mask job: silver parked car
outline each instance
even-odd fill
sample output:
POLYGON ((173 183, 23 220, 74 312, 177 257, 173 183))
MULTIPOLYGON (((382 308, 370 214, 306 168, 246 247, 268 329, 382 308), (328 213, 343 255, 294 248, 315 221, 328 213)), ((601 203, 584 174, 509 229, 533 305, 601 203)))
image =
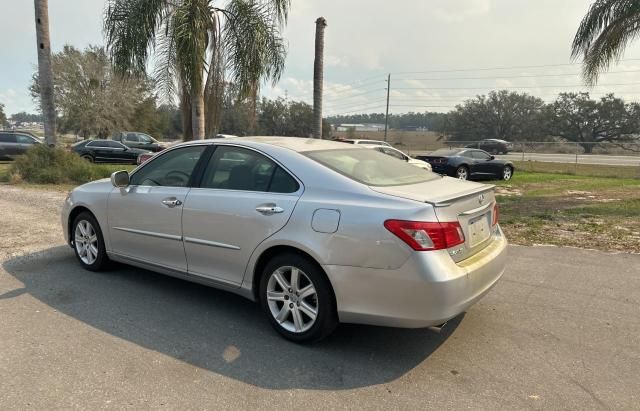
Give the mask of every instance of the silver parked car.
POLYGON ((315 139, 270 137, 204 140, 176 145, 160 153, 129 173, 120 170, 107 179, 81 185, 70 193, 61 212, 64 234, 83 268, 94 271, 102 269, 113 260, 235 292, 260 303, 271 323, 284 337, 296 341, 315 341, 327 335, 341 322, 403 327, 439 326, 464 311, 487 293, 503 274, 507 242, 499 226, 493 186, 438 176, 371 149, 315 139))

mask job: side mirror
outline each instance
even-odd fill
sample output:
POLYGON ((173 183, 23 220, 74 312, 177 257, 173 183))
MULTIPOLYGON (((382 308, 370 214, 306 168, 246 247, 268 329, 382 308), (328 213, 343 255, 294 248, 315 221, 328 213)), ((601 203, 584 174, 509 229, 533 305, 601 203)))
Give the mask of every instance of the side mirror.
POLYGON ((117 188, 121 188, 128 187, 130 183, 130 179, 129 175, 127 171, 117 171, 113 173, 112 173, 110 178, 111 180, 112 185, 117 188))
POLYGON ((490 160, 495 160, 495 156, 491 155, 490 158, 490 160))

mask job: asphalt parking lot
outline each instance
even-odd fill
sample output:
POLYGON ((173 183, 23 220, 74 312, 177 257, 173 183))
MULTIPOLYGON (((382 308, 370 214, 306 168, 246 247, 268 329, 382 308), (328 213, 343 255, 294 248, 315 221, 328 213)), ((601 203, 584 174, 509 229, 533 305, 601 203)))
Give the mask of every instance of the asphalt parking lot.
POLYGON ((399 330, 343 324, 331 338, 312 346, 297 346, 278 337, 253 303, 230 294, 137 269, 119 266, 106 273, 84 272, 75 261, 72 250, 63 244, 57 213, 65 193, 0 186, 0 349, 0 409, 213 409, 416 409, 439 408, 634 409, 640 398, 640 256, 555 247, 511 247, 508 271, 496 287, 466 314, 449 323, 441 335, 427 330, 399 330))

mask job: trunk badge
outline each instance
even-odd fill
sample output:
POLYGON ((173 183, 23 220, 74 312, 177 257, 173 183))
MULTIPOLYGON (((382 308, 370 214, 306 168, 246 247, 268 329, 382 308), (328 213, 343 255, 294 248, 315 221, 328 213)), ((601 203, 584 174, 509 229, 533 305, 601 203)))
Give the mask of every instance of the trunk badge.
POLYGON ((479 203, 481 204, 483 203, 485 199, 485 195, 484 194, 480 194, 478 198, 479 203))

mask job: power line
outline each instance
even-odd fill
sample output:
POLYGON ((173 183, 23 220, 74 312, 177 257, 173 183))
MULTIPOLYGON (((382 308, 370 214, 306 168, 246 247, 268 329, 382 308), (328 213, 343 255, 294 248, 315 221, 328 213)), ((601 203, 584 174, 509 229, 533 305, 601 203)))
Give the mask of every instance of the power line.
POLYGON ((337 115, 346 114, 363 111, 371 110, 379 108, 384 108, 384 104, 375 104, 377 105, 369 106, 353 107, 352 110, 347 111, 335 112, 331 115, 337 115))
MULTIPOLYGON (((544 68, 552 67, 573 66, 580 65, 583 63, 565 63, 563 64, 554 64, 534 65, 512 66, 492 67, 486 68, 464 69, 431 70, 429 71, 418 71, 398 72, 393 74, 412 74, 435 73, 460 72, 485 71, 498 70, 521 69, 544 68)), ((616 62, 635 61, 640 61, 640 57, 635 59, 621 59, 616 62)))
MULTIPOLYGON (((328 109, 333 110, 339 109, 345 107, 350 108, 348 107, 352 107, 355 105, 360 104, 357 102, 349 102, 351 103, 346 103, 334 105, 329 104, 329 105, 328 109)), ((386 98, 378 98, 380 99, 371 100, 363 102, 360 102, 363 104, 370 104, 384 102, 386 98)))
MULTIPOLYGON (((396 88, 393 90, 474 90, 499 89, 526 89, 549 88, 562 88, 573 87, 590 88, 582 84, 576 85, 548 85, 526 86, 501 86, 497 87, 493 86, 475 87, 404 87, 396 88)), ((639 81, 634 83, 601 84, 591 87, 606 87, 617 86, 640 85, 639 81)))
POLYGON ((362 93, 346 96, 339 96, 330 98, 324 100, 329 102, 334 101, 342 100, 346 99, 350 99, 362 96, 373 93, 374 92, 378 92, 383 90, 385 89, 374 89, 362 93))
MULTIPOLYGON (((562 73, 560 74, 549 74, 527 75, 508 76, 496 77, 489 76, 473 77, 468 77, 424 78, 402 78, 398 80, 405 81, 435 81, 458 80, 479 80, 488 79, 499 80, 503 79, 526 78, 554 77, 559 77, 578 76, 582 73, 562 73)), ((620 71, 614 71, 603 73, 604 74, 638 73, 640 70, 624 70, 620 71)))

